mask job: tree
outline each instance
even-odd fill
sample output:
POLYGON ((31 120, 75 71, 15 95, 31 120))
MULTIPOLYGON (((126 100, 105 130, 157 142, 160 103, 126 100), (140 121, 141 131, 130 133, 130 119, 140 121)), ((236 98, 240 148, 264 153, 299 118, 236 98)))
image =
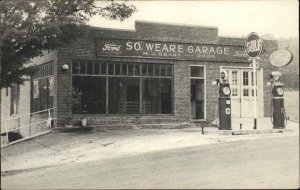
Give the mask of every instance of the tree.
MULTIPOLYGON (((113 0, 99 1, 103 4, 99 8, 94 0, 6 0, 0 0, 0 73, 1 77, 0 84, 0 106, 1 104, 1 89, 9 86, 14 83, 23 84, 23 75, 30 75, 33 71, 28 67, 24 66, 29 63, 31 58, 41 55, 44 50, 52 50, 58 47, 62 44, 67 43, 83 36, 87 30, 86 23, 92 15, 100 15, 109 19, 113 19, 122 21, 132 15, 137 10, 133 5, 129 5, 124 2, 114 2, 113 0)), ((0 121, 1 119, 1 109, 0 111, 0 121)))
POLYGON ((29 63, 31 58, 41 55, 44 50, 52 50, 63 44, 83 36, 87 30, 86 22, 94 15, 100 15, 106 18, 118 20, 122 21, 132 15, 137 10, 134 6, 124 2, 114 2, 113 0, 99 1, 102 5, 97 7, 95 0, 41 0, 37 1, 23 0, 5 0, 0 2, 0 32, 1 36, 0 43, 0 51, 1 55, 0 66, 1 78, 0 85, 0 89, 8 87, 13 83, 23 84, 23 80, 22 76, 31 74, 32 70, 24 66, 29 63))

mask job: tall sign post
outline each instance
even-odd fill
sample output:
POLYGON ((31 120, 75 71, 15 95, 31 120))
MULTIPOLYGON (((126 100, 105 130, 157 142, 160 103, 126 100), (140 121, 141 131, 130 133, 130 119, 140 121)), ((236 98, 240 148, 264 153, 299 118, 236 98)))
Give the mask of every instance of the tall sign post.
POLYGON ((259 57, 262 51, 262 40, 260 36, 257 33, 253 32, 246 37, 245 42, 245 46, 244 44, 246 54, 252 62, 253 74, 253 87, 254 93, 253 91, 254 109, 254 129, 257 129, 257 88, 256 71, 257 65, 256 60, 260 58, 259 57))

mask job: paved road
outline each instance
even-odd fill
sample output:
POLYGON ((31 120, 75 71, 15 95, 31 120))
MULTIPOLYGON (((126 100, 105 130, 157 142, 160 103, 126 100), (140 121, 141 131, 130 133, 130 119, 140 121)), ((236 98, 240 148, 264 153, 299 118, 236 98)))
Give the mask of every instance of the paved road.
POLYGON ((140 154, 107 160, 99 160, 82 163, 75 163, 65 164, 60 166, 46 167, 16 171, 12 171, 2 176, 1 183, 3 189, 14 189, 18 188, 25 189, 59 189, 64 188, 68 189, 115 188, 175 188, 179 189, 184 188, 299 188, 299 137, 276 137, 266 139, 246 140, 226 143, 205 145, 151 153, 140 154))

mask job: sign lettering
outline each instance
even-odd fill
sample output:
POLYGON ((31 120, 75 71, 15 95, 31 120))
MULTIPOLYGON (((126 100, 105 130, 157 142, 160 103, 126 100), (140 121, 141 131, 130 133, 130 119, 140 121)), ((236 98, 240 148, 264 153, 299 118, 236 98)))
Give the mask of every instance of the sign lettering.
POLYGON ((98 38, 96 41, 96 52, 97 56, 110 56, 133 57, 158 58, 170 59, 189 60, 216 61, 221 61, 244 62, 248 62, 247 56, 243 50, 243 46, 229 46, 209 44, 187 44, 183 43, 161 42, 156 41, 136 40, 112 39, 105 39, 98 38))
POLYGON ((261 54, 262 48, 262 41, 259 35, 255 33, 251 33, 246 37, 245 42, 245 51, 248 57, 252 58, 256 58, 257 57, 261 54))

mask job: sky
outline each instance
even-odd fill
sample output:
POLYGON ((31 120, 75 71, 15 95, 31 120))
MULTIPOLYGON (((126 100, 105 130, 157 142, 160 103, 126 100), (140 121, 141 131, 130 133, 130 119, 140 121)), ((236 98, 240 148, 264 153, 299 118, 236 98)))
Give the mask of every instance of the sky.
MULTIPOLYGON (((189 1, 185 0, 179 1, 149 1, 146 0, 142 1, 129 1, 128 3, 135 5, 138 11, 135 13, 128 19, 122 22, 111 20, 107 20, 98 16, 93 17, 88 23, 89 25, 98 27, 124 29, 134 30, 134 24, 136 20, 141 20, 154 22, 189 25, 204 26, 218 27, 219 36, 236 37, 244 38, 251 32, 255 32, 264 37, 267 33, 269 37, 277 38, 282 38, 297 37, 299 32, 299 5, 297 0, 279 0, 243 1, 220 1, 199 0, 189 1)), ((97 1, 98 5, 102 3, 101 1, 97 1)))

